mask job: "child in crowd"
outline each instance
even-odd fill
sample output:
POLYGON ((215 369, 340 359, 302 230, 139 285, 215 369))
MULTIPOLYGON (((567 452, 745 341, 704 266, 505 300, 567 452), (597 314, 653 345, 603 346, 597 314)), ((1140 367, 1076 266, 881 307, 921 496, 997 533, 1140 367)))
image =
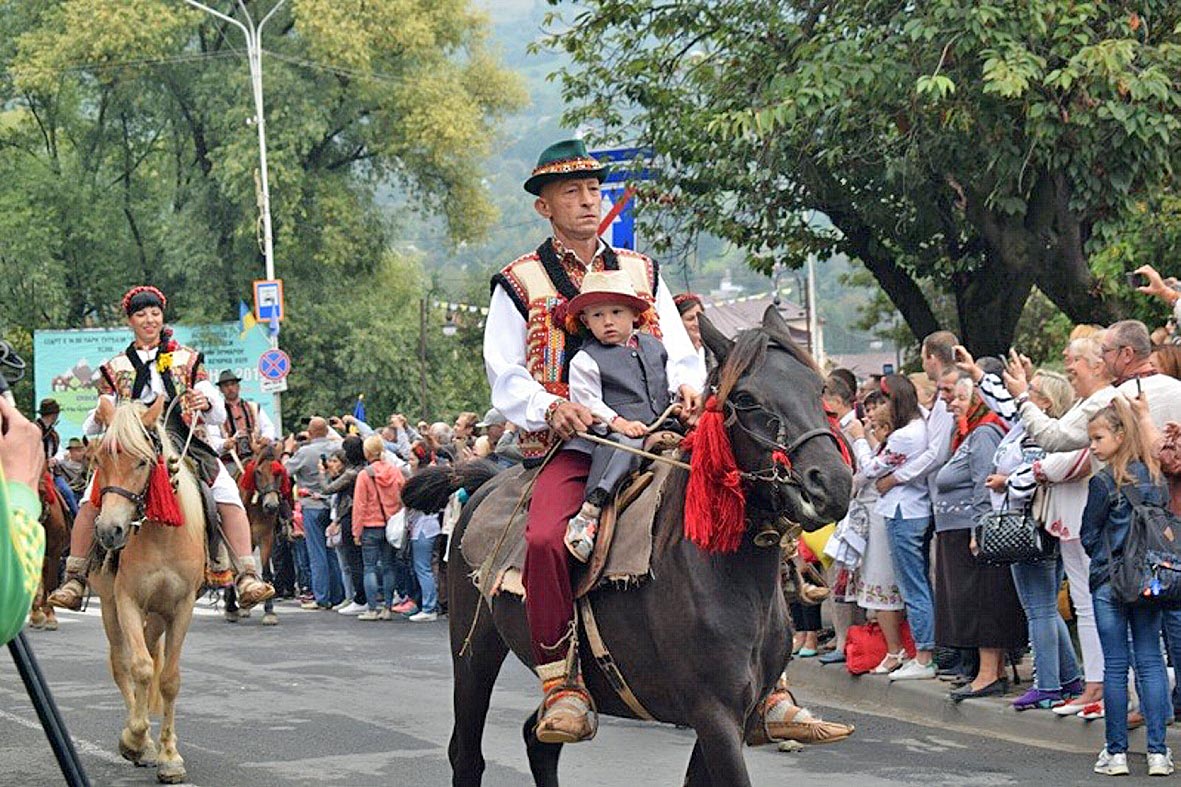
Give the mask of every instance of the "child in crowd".
POLYGON ((1166 725, 1171 709, 1165 665, 1160 646, 1162 608, 1151 604, 1125 604, 1114 595, 1110 582, 1111 556, 1122 552, 1134 514, 1125 489, 1133 486, 1147 503, 1167 504, 1169 497, 1161 477, 1159 465, 1127 400, 1119 396, 1089 418, 1088 433, 1092 455, 1107 466, 1091 478, 1079 536, 1090 559, 1090 582, 1097 626, 1105 663, 1103 694, 1106 706, 1106 744, 1093 769, 1103 775, 1128 775, 1127 757, 1129 633, 1130 627, 1132 656, 1141 691, 1141 704, 1147 727, 1148 775, 1169 776, 1174 769, 1171 753, 1165 742, 1166 725))
MULTIPOLYGON (((635 330, 650 305, 637 295, 628 274, 623 271, 588 272, 579 295, 568 302, 567 325, 576 320, 593 334, 570 360, 570 400, 588 407, 597 420, 609 430, 605 437, 622 445, 640 448, 649 425, 663 415, 670 403, 668 356, 659 338, 635 330)), ((640 459, 633 453, 598 444, 593 448, 585 501, 579 512, 569 522, 564 543, 577 560, 585 563, 592 554, 601 509, 617 490, 618 485, 634 471, 640 459)))

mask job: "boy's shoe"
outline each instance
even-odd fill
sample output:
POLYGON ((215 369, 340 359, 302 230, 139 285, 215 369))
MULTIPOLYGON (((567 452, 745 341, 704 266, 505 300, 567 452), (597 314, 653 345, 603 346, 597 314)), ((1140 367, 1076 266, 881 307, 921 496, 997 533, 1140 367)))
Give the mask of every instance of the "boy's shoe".
POLYGON ((1012 702, 1013 708, 1017 711, 1024 711, 1034 709, 1050 709, 1058 705, 1065 704, 1062 695, 1063 691, 1045 691, 1032 687, 1021 696, 1012 702))
POLYGON ((935 679, 936 668, 933 662, 925 664, 921 664, 916 660, 912 659, 899 668, 889 673, 889 681, 935 679))
POLYGON ((300 608, 304 610, 317 610, 320 606, 313 598, 302 602, 301 601, 300 608))
POLYGON ((359 604, 355 602, 349 602, 348 604, 337 609, 338 614, 349 616, 358 615, 367 609, 366 605, 359 604))
POLYGON ((408 617, 411 622, 432 622, 438 620, 438 614, 434 612, 420 611, 408 617))
POLYGON ((588 562, 594 550, 594 542, 598 526, 599 508, 589 503, 584 503, 578 514, 571 518, 568 522, 564 543, 576 560, 583 563, 588 562))
POLYGON ((1174 767, 1171 750, 1167 749, 1165 753, 1148 753, 1147 758, 1149 776, 1166 776, 1171 775, 1174 771, 1174 767))
POLYGON ((1098 758, 1094 766, 1093 771, 1098 774, 1111 776, 1128 775, 1129 771, 1126 753, 1110 754, 1105 747, 1100 753, 1098 758))
POLYGON ((394 616, 390 609, 384 607, 379 610, 378 619, 385 621, 392 620, 394 616))
POLYGON ((391 611, 396 614, 404 615, 408 613, 412 614, 418 610, 418 607, 412 599, 407 598, 400 603, 392 607, 391 606, 391 611))
POLYGON ((357 616, 357 620, 362 621, 377 621, 382 619, 381 614, 384 610, 368 609, 357 616))

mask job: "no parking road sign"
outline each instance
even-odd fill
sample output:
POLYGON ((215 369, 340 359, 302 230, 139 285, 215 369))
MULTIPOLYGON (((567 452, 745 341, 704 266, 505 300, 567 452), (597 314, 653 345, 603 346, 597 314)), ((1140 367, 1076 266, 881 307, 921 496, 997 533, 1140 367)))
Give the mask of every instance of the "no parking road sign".
POLYGON ((291 369, 291 360, 285 352, 277 348, 266 351, 260 356, 258 366, 260 374, 264 380, 276 382, 286 379, 291 369))

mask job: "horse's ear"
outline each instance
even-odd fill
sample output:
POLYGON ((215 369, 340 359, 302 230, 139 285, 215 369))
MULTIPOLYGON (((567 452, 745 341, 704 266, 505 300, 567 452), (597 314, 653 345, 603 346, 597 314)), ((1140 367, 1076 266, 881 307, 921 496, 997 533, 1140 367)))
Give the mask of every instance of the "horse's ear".
POLYGON ((764 331, 777 338, 786 338, 788 342, 794 344, 790 337, 790 328, 774 303, 766 308, 763 318, 762 325, 764 331))
POLYGON ((703 343, 713 354, 717 360, 719 366, 723 365, 728 355, 734 346, 734 342, 719 331, 705 315, 701 314, 698 319, 699 327, 703 343))
POLYGON ((141 416, 141 421, 145 426, 150 427, 156 424, 163 411, 164 397, 158 395, 153 402, 141 416))

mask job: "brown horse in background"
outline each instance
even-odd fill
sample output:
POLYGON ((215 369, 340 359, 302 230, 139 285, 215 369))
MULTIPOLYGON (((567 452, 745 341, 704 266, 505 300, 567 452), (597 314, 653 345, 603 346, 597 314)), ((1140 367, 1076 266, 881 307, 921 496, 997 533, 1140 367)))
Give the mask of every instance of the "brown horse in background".
MULTIPOLYGON (((240 495, 250 523, 252 547, 259 549, 262 578, 267 583, 273 582, 272 558, 277 528, 283 500, 290 489, 286 474, 274 472, 277 459, 274 443, 264 438, 254 445, 254 457, 244 466, 242 474, 238 480, 240 495)), ((235 586, 231 585, 225 589, 225 618, 227 622, 236 622, 243 617, 249 617, 249 610, 242 610, 237 606, 235 586)), ((278 618, 274 611, 273 598, 268 598, 264 603, 263 625, 278 625, 278 618)))
POLYGON ((45 531, 46 539, 41 582, 30 612, 29 625, 33 629, 58 630, 58 623, 54 607, 46 602, 48 595, 57 589, 60 583, 61 560, 69 546, 71 523, 65 503, 57 489, 53 487, 51 479, 41 484, 40 495, 42 506, 40 521, 45 531))
POLYGON ((163 407, 162 396, 149 409, 136 402, 121 403, 105 416, 109 427, 96 452, 96 465, 102 505, 95 521, 95 542, 107 555, 102 566, 90 572, 90 585, 100 598, 102 618, 110 649, 110 667, 129 711, 118 745, 120 755, 140 766, 157 765, 157 779, 163 783, 180 783, 186 779, 184 762, 178 751, 175 727, 175 702, 180 686, 179 659, 197 595, 204 579, 207 556, 205 520, 198 480, 182 461, 174 478, 183 524, 173 527, 145 518, 151 475, 161 452, 168 463, 179 458, 160 418, 163 407), (158 744, 152 741, 149 713, 162 713, 158 744))

